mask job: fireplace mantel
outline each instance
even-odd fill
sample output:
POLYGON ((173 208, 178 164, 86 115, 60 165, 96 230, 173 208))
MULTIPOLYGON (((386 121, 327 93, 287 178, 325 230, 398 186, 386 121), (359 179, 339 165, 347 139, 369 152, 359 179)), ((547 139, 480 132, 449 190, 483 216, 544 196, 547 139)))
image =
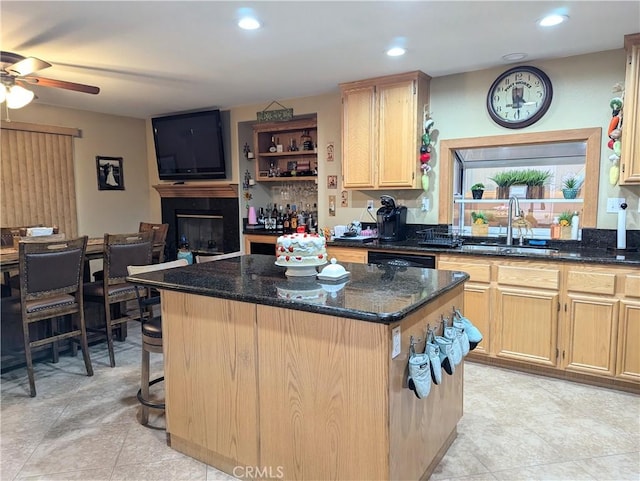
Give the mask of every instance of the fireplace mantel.
POLYGON ((181 184, 167 183, 152 185, 158 192, 162 198, 238 198, 238 184, 214 183, 197 183, 185 183, 181 184))

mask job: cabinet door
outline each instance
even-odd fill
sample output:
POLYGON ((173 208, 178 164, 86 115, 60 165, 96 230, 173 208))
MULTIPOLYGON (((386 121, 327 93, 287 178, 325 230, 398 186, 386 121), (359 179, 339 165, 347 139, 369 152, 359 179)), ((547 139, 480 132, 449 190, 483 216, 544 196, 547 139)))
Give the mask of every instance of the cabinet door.
POLYGON ((416 82, 412 80, 405 80, 400 82, 382 85, 378 86, 379 118, 379 149, 378 160, 379 168, 377 185, 382 188, 407 187, 411 188, 415 187, 415 173, 419 165, 416 136, 417 109, 416 102, 416 82))
POLYGON ((627 51, 627 65, 625 85, 624 118, 624 123, 622 131, 622 150, 620 164, 620 185, 640 184, 640 84, 640 33, 625 36, 625 47, 627 51))
POLYGON ((608 376, 613 376, 615 372, 615 364, 617 323, 619 303, 615 298, 568 295, 568 338, 562 353, 566 370, 608 376))
POLYGON ((377 160, 376 141, 377 123, 375 89, 374 85, 344 90, 342 95, 343 107, 342 143, 343 155, 342 161, 343 175, 343 188, 375 188, 375 167, 377 160))
POLYGON ((495 350, 498 357, 524 361, 528 363, 555 367, 557 363, 558 301, 558 292, 529 289, 518 289, 498 287, 496 293, 496 323, 495 350))
POLYGON ((617 377, 634 381, 640 382, 640 303, 623 301, 621 305, 619 321, 617 362, 616 373, 617 377))
POLYGON ((439 256, 437 268, 441 270, 449 270, 466 272, 471 277, 464 285, 464 304, 462 313, 479 329, 484 339, 471 353, 472 357, 478 355, 487 356, 491 351, 491 303, 492 292, 490 283, 491 277, 491 267, 489 262, 476 260, 469 257, 464 258, 445 256, 439 256))

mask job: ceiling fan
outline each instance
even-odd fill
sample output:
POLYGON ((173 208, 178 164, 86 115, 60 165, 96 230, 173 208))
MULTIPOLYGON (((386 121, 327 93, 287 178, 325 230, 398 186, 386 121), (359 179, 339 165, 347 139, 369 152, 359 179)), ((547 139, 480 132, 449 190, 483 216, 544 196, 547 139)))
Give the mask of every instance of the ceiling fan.
POLYGON ((10 52, 0 51, 0 102, 7 101, 7 107, 15 109, 23 107, 29 103, 34 97, 34 93, 24 87, 30 85, 58 88, 91 94, 98 94, 100 90, 98 87, 71 82, 41 77, 34 74, 53 65, 35 57, 26 57, 10 52))

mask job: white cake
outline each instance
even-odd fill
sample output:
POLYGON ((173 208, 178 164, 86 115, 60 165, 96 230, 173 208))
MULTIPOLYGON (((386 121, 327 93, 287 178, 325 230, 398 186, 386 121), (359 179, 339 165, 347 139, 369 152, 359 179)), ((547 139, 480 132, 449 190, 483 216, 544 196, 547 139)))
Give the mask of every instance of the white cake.
POLYGON ((276 252, 277 264, 281 266, 315 266, 324 265, 327 261, 326 241, 324 237, 317 234, 309 234, 295 233, 283 235, 278 237, 276 245, 276 252))

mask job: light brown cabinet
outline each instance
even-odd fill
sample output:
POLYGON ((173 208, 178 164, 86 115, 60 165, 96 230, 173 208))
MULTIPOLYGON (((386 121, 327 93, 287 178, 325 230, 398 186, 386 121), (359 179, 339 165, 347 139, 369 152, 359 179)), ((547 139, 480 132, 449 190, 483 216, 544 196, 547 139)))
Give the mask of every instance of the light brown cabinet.
POLYGON ((627 53, 627 60, 625 84, 625 95, 623 111, 622 148, 620 164, 620 185, 633 185, 640 184, 640 33, 625 36, 624 40, 627 53))
POLYGON ((492 338, 492 324, 491 320, 493 315, 491 279, 491 263, 485 260, 472 258, 468 256, 440 255, 437 262, 437 269, 444 270, 460 271, 468 273, 470 277, 464 287, 464 302, 462 308, 462 313, 482 332, 483 340, 470 354, 472 358, 478 356, 485 357, 489 355, 492 338))
POLYGON ((259 124, 254 125, 254 145, 256 165, 255 176, 256 181, 263 182, 301 181, 317 179, 317 122, 315 118, 283 122, 278 122, 259 124), (272 143, 282 145, 282 151, 271 152, 272 143), (303 138, 310 142, 312 148, 304 151, 303 138), (293 143, 298 150, 289 151, 293 143))
POLYGON ((495 331, 494 352, 497 357, 522 361, 532 364, 554 367, 557 365, 557 348, 559 293, 561 272, 559 267, 542 262, 503 261, 496 262, 495 313, 495 331))
POLYGON ((465 271, 471 276, 465 286, 464 313, 483 332, 484 340, 470 355, 475 359, 490 358, 524 366, 549 368, 551 372, 566 372, 600 379, 617 380, 640 384, 640 273, 630 267, 596 264, 510 259, 499 257, 440 254, 438 258, 437 269, 465 271))
POLYGON ((342 247, 328 246, 327 249, 328 259, 335 258, 339 264, 340 263, 352 262, 359 263, 367 263, 368 256, 368 252, 366 249, 352 248, 342 247))
POLYGON ((616 296, 616 286, 617 276, 615 270, 595 266, 569 265, 566 269, 566 293, 563 310, 566 314, 566 318, 562 356, 564 369, 574 371, 609 376, 615 375, 617 329, 618 325, 619 300, 616 296))
POLYGON ((420 187, 419 151, 424 124, 425 111, 428 105, 430 77, 419 71, 341 84, 342 102, 342 145, 343 187, 357 189, 414 189, 420 187))

